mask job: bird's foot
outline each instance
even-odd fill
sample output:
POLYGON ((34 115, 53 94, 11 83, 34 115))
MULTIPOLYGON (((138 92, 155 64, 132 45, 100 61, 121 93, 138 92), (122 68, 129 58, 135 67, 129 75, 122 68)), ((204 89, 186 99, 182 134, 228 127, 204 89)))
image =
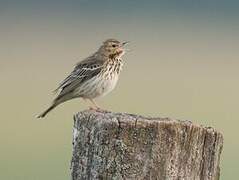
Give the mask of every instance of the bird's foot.
POLYGON ((107 112, 107 110, 105 110, 99 107, 89 107, 89 110, 92 110, 98 112, 107 112))
POLYGON ((90 105, 89 110, 92 110, 97 111, 101 109, 102 108, 96 107, 91 107, 90 105))

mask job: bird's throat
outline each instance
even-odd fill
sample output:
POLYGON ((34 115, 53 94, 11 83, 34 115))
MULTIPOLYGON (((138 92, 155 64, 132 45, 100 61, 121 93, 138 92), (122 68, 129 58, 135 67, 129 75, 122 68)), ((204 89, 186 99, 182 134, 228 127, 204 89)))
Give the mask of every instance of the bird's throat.
POLYGON ((112 59, 117 59, 121 58, 124 54, 124 51, 122 50, 117 51, 116 53, 112 54, 109 55, 109 58, 112 59))

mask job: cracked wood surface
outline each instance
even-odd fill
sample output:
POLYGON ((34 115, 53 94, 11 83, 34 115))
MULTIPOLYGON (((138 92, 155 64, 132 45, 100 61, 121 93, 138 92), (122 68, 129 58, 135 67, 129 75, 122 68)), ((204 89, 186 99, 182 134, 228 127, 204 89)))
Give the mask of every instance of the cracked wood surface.
POLYGON ((151 118, 135 115, 123 113, 104 112, 88 111, 81 112, 74 116, 73 143, 73 153, 71 165, 71 170, 72 180, 92 180, 96 179, 103 180, 159 180, 219 180, 219 167, 220 155, 222 150, 223 138, 221 134, 212 128, 195 125, 188 121, 183 121, 167 118, 151 118))

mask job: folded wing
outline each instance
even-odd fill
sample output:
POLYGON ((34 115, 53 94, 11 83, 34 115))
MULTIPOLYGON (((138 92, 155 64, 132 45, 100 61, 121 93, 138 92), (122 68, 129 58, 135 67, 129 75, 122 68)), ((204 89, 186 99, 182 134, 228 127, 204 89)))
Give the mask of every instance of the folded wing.
POLYGON ((77 64, 74 69, 69 76, 64 79, 60 84, 56 91, 60 91, 59 92, 58 98, 60 96, 62 96, 73 91, 84 82, 90 79, 100 73, 104 62, 92 59, 87 59, 77 64))

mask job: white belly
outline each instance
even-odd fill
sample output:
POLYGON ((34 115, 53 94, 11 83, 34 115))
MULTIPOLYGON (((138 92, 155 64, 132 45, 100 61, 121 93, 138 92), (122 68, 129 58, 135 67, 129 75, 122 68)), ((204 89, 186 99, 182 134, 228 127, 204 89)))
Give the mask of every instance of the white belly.
POLYGON ((80 85, 74 92, 75 96, 87 98, 91 98, 92 99, 98 97, 103 96, 107 94, 112 91, 115 87, 117 83, 120 72, 122 67, 122 63, 120 59, 116 59, 110 63, 107 64, 109 65, 96 76, 88 80, 80 85))
POLYGON ((102 84, 101 89, 99 93, 100 95, 98 96, 104 96, 110 92, 114 89, 117 83, 118 79, 118 75, 113 76, 112 78, 101 83, 102 84))
POLYGON ((82 97, 86 98, 90 98, 92 99, 98 97, 104 96, 110 92, 114 89, 117 83, 118 79, 118 74, 116 74, 112 76, 107 78, 104 78, 97 76, 91 79, 91 80, 84 83, 78 88, 76 89, 75 94, 82 97))

